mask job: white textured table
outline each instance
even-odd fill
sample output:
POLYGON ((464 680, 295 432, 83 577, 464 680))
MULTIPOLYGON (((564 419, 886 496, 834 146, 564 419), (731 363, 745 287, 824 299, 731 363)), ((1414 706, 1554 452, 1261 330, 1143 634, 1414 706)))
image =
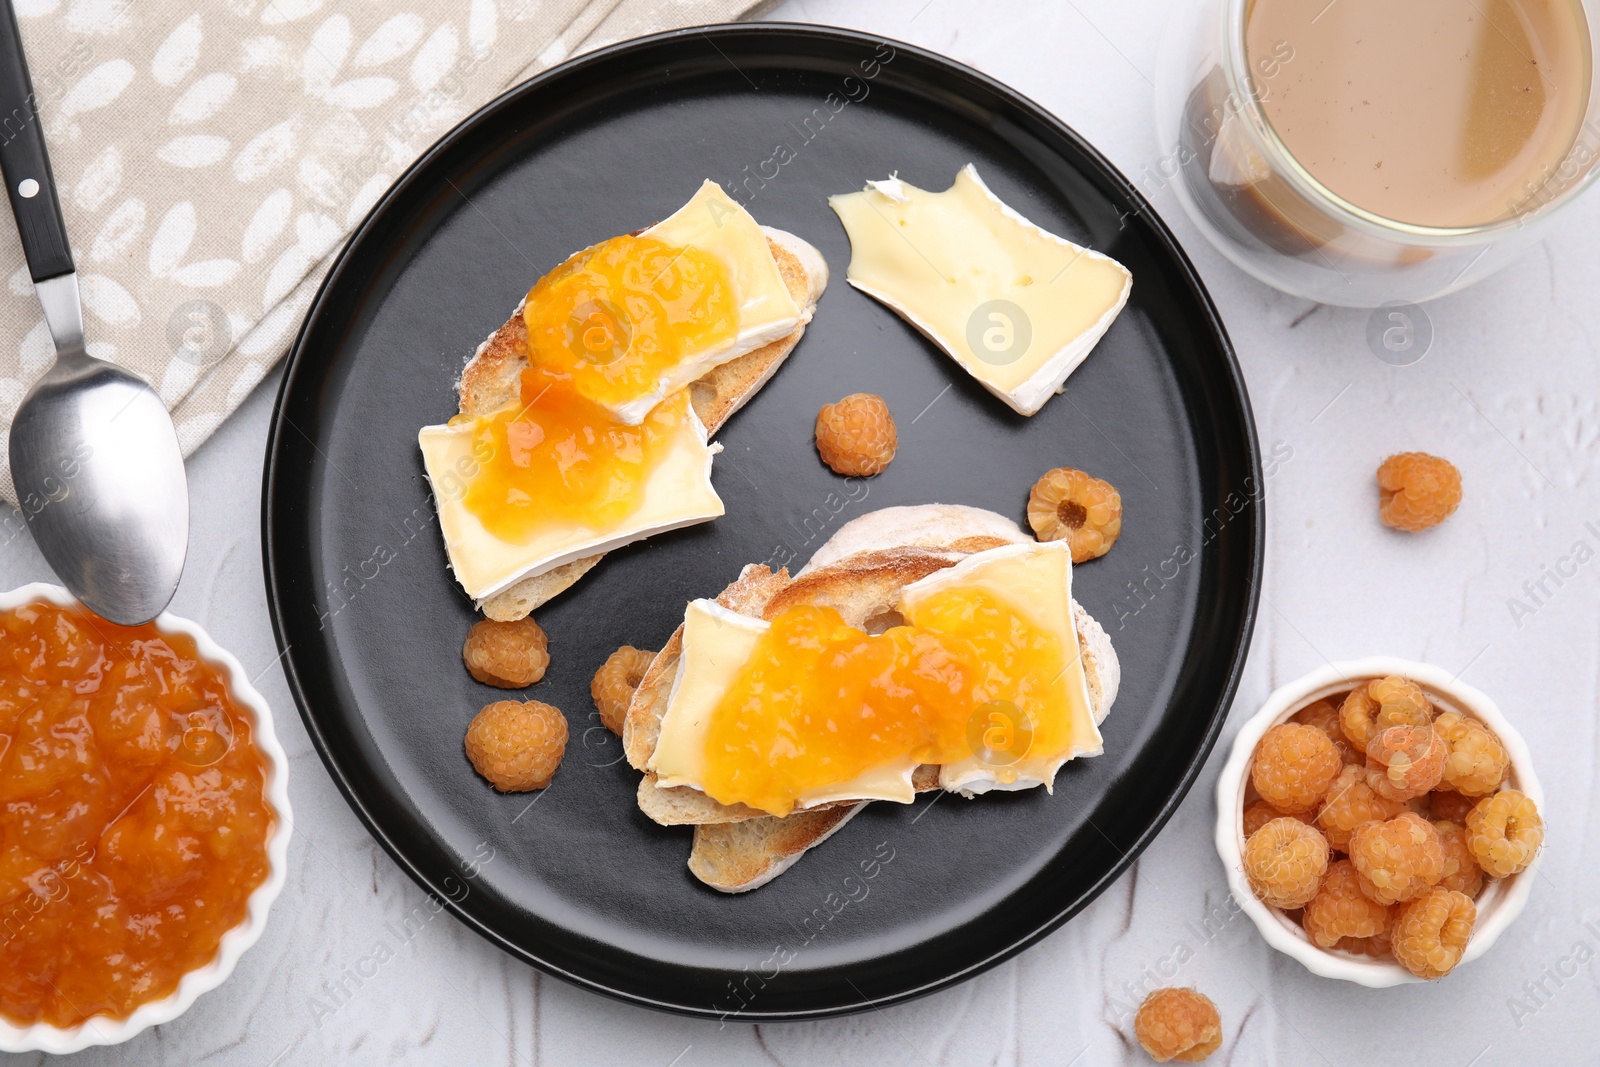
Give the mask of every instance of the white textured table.
MULTIPOLYGON (((1154 174, 1151 91, 1164 0, 991 0, 976 6, 957 0, 793 0, 772 17, 855 26, 939 50, 1005 81, 1060 114, 1146 190, 1197 263, 1223 313, 1246 371, 1264 450, 1281 441, 1294 453, 1269 485, 1267 570, 1257 632, 1232 720, 1200 781, 1159 839, 1099 901, 1043 943, 966 985, 892 1010, 816 1024, 721 1027, 628 1008, 540 976, 441 914, 402 940, 400 922, 426 899, 359 826, 313 752, 276 663, 263 589, 258 527, 259 475, 276 374, 189 464, 195 514, 190 563, 173 610, 198 620, 260 676, 290 756, 296 821, 289 880, 266 935, 229 980, 179 1020, 120 1047, 81 1053, 82 1064, 295 1064, 420 1062, 526 1065, 901 1064, 1098 1064, 1147 1061, 1133 1045, 1124 1006, 1158 984, 1196 984, 1220 1005, 1227 1038, 1214 1063, 1590 1063, 1600 1028, 1600 867, 1590 818, 1600 749, 1595 723, 1600 651, 1600 563, 1585 563, 1573 578, 1537 583, 1581 542, 1600 550, 1600 194, 1575 209, 1548 242, 1479 287, 1429 305, 1437 338, 1421 363, 1393 368, 1368 351, 1366 312, 1316 307, 1246 279, 1203 242, 1154 174), (1528 910, 1489 955, 1438 986, 1371 991, 1315 978, 1268 948, 1228 903, 1223 872, 1210 844, 1213 780, 1235 728, 1272 688, 1324 662, 1376 652, 1434 661, 1489 692, 1523 729, 1550 799, 1548 852, 1528 910), (1426 537, 1395 536, 1376 524, 1372 473, 1384 454, 1415 447, 1448 455, 1464 470, 1465 502, 1451 522, 1426 537), (354 970, 382 942, 399 951, 369 979, 354 970)), ((26 535, 0 546, 0 586, 51 577, 26 535)))

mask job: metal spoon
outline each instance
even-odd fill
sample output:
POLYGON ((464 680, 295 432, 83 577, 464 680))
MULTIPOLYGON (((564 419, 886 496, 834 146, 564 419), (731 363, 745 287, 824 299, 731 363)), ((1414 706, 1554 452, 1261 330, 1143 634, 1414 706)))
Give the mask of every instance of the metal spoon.
POLYGON ((56 350, 56 363, 32 388, 17 411, 10 430, 10 467, 21 510, 43 554, 65 585, 91 609, 115 623, 134 625, 155 618, 171 600, 182 572, 188 537, 188 495, 183 460, 170 415, 157 394, 136 375, 86 354, 77 278, 11 0, 0 0, 0 116, 10 116, 0 128, 0 164, 28 265, 56 350))

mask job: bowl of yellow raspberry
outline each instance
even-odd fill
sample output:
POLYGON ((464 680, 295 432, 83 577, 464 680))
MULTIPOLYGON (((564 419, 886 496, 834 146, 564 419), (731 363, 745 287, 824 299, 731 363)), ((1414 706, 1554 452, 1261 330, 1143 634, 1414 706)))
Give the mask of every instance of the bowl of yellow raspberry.
POLYGON ((1488 950, 1525 906, 1544 839, 1544 798, 1525 743, 1490 697, 1436 666, 1389 657, 1371 657, 1327 665, 1275 691, 1239 732, 1218 781, 1216 841, 1233 897, 1271 945, 1317 974, 1377 988, 1439 979, 1488 950))

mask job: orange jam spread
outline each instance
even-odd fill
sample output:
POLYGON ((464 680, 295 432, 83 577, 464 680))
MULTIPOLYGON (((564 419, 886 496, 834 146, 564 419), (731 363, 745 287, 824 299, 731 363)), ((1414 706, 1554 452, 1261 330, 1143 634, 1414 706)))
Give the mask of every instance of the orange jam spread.
POLYGON ((524 304, 530 363, 546 372, 552 381, 565 381, 578 396, 610 407, 654 393, 667 372, 684 360, 729 345, 738 334, 739 308, 729 270, 717 256, 694 247, 678 248, 648 237, 624 235, 602 242, 570 258, 534 284, 524 304))
POLYGON ((651 395, 671 369, 685 360, 732 343, 738 330, 738 308, 728 270, 715 255, 693 248, 677 248, 646 237, 621 236, 578 253, 544 277, 530 291, 524 307, 529 366, 521 378, 520 403, 471 422, 474 427, 473 453, 482 465, 465 492, 464 503, 490 533, 509 542, 525 542, 543 527, 576 525, 603 532, 619 525, 640 507, 647 478, 688 417, 688 394, 681 390, 655 406, 639 425, 627 425, 613 414, 614 406, 651 395))
POLYGON ((80 610, 38 602, 0 613, 0 1014, 20 1025, 42 1022, 67 1029, 98 1013, 119 1018, 174 991, 183 975, 212 961, 224 934, 246 918, 248 897, 268 875, 267 845, 276 817, 264 795, 266 764, 251 739, 252 717, 231 698, 223 670, 201 659, 192 639, 147 626, 119 627, 80 610))
POLYGON ((688 418, 688 393, 682 390, 657 405, 638 427, 614 421, 605 410, 549 380, 537 366, 523 372, 521 408, 508 408, 474 422, 473 454, 482 460, 463 497, 464 503, 490 533, 508 542, 523 543, 539 530, 554 524, 576 525, 602 531, 616 527, 641 506, 648 477, 688 418))
MULTIPOLYGON (((990 711, 996 707, 1020 709, 1028 725, 1019 735, 1028 750, 1011 753, 1013 757, 1066 750, 1071 734, 1062 678, 1067 666, 1061 637, 1043 630, 990 591, 958 587, 931 596, 907 612, 907 623, 874 636, 851 626, 833 608, 804 606, 787 609, 774 618, 713 712, 706 736, 705 792, 721 803, 742 802, 776 815, 787 815, 806 792, 849 782, 862 773, 900 760, 905 766, 954 763, 973 756, 977 744, 1003 748, 1008 741, 994 737, 990 711)), ((1007 781, 1008 767, 995 767, 996 777, 1007 781)))

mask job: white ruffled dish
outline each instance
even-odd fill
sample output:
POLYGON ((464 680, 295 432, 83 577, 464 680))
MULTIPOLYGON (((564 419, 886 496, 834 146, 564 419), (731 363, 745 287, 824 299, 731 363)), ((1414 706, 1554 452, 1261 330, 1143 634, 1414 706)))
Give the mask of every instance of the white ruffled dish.
MULTIPOLYGON (((215 643, 198 624, 165 612, 154 621, 160 631, 190 636, 204 659, 225 669, 234 700, 254 714, 253 739, 263 756, 266 769, 265 794, 277 816, 267 848, 269 870, 266 879, 250 895, 246 919, 223 936, 216 956, 206 965, 185 974, 172 995, 143 1005, 123 1020, 99 1015, 67 1030, 41 1023, 19 1027, 0 1017, 0 1051, 67 1054, 95 1045, 112 1045, 126 1041, 151 1026, 170 1022, 184 1013, 200 995, 219 986, 227 979, 242 954, 262 936, 270 908, 284 886, 287 870, 287 851, 292 829, 292 814, 287 790, 288 760, 274 733, 271 709, 249 680, 237 659, 215 643)), ((42 599, 61 606, 76 606, 78 602, 65 590, 52 584, 34 583, 0 595, 0 610, 7 610, 42 599)))
MULTIPOLYGON (((1299 924, 1255 898, 1242 867, 1242 816, 1255 748, 1265 732, 1316 700, 1348 690, 1365 681, 1394 674, 1420 685, 1440 709, 1460 711, 1477 719, 1499 736, 1509 755, 1508 785, 1528 795, 1548 820, 1544 799, 1526 744, 1489 697, 1437 667, 1393 657, 1377 656, 1324 666, 1274 691, 1257 714, 1241 727, 1217 784, 1216 848, 1226 870, 1231 894, 1271 946, 1295 959, 1316 975, 1381 988, 1421 981, 1391 959, 1377 959, 1322 949, 1311 942, 1299 924)), ((1542 855, 1527 870, 1504 880, 1487 879, 1476 901, 1477 921, 1460 965, 1466 965, 1487 951, 1525 906, 1542 855)))

